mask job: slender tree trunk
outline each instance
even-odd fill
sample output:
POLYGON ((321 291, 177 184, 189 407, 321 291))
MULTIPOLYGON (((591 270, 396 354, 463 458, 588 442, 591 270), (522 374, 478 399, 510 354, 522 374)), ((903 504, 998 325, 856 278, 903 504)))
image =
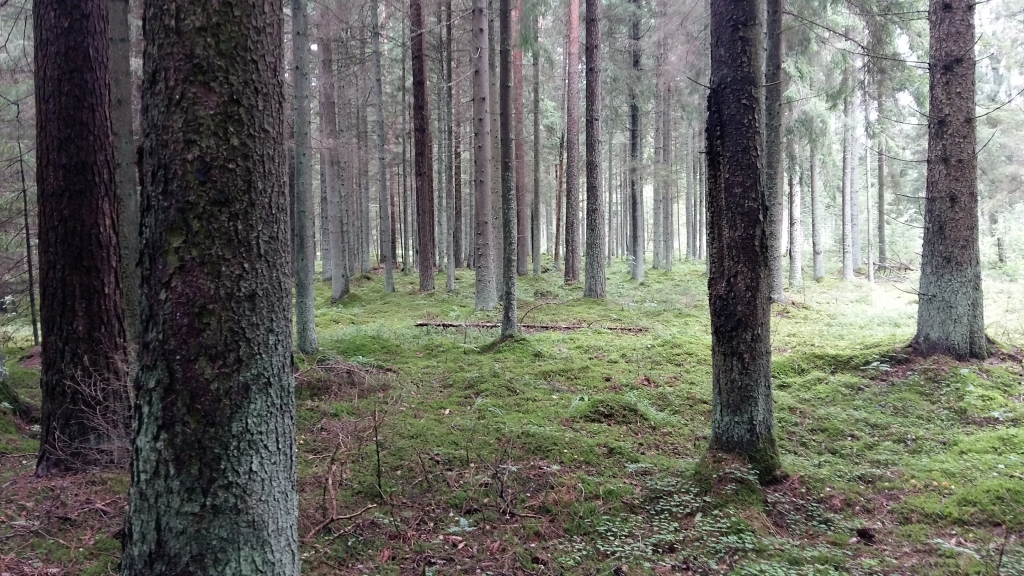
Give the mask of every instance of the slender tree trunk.
POLYGON ((782 179, 782 46, 782 14, 783 0, 766 0, 767 11, 766 30, 767 48, 765 73, 765 178, 766 196, 768 200, 766 220, 769 248, 770 291, 772 302, 785 302, 782 258, 780 248, 782 241, 784 193, 782 179))
MULTIPOLYGON (((328 190, 327 175, 329 162, 327 151, 321 150, 319 154, 319 180, 320 192, 318 216, 319 228, 319 239, 321 270, 321 282, 332 282, 332 269, 330 253, 328 206, 328 190)), ((321 147, 326 140, 325 133, 326 128, 323 118, 323 100, 320 104, 320 120, 318 124, 322 140, 321 147)))
POLYGON ((295 414, 288 265, 288 207, 283 175, 281 3, 245 0, 215 9, 191 1, 171 0, 146 3, 145 85, 143 131, 145 135, 142 272, 145 303, 138 375, 134 453, 121 575, 192 574, 250 574, 293 576, 299 573, 294 422, 295 414))
MULTIPOLYGON (((489 51, 490 79, 491 83, 490 90, 492 149, 492 223, 495 264, 494 268, 496 283, 499 293, 503 286, 504 266, 504 256, 505 250, 502 214, 502 195, 501 176, 502 172, 501 139, 499 101, 499 50, 492 49, 489 51)), ((489 0, 491 18, 489 22, 491 47, 500 46, 500 34, 495 32, 494 25, 498 17, 498 11, 495 7, 498 0, 489 0)))
POLYGON ((687 258, 692 259, 697 259, 696 238, 696 228, 695 192, 698 185, 696 176, 697 170, 697 151, 696 136, 692 134, 687 137, 688 145, 688 159, 686 167, 686 196, 685 200, 686 208, 686 236, 687 258))
POLYGON ((568 44, 566 106, 566 167, 565 212, 565 269, 564 278, 566 283, 573 283, 579 281, 579 250, 580 236, 579 213, 580 206, 579 189, 579 111, 579 81, 578 77, 579 59, 579 0, 568 0, 568 44))
POLYGON ((381 246, 385 277, 385 293, 394 293, 392 249, 391 228, 391 214, 387 182, 386 151, 386 143, 382 85, 381 46, 379 23, 379 0, 371 0, 371 37, 373 57, 373 92, 375 112, 375 128, 376 132, 379 179, 379 206, 381 246))
POLYGON ((490 45, 487 0, 474 0, 473 15, 473 33, 476 45, 474 60, 475 65, 473 91, 475 134, 474 140, 475 218, 476 235, 475 278, 476 310, 490 310, 495 306, 497 297, 495 284, 492 215, 491 169, 492 165, 490 107, 490 77, 489 60, 490 45))
POLYGON ((858 124, 857 99, 852 95, 849 132, 850 176, 850 222, 851 244, 851 256, 854 272, 862 270, 862 246, 860 221, 859 162, 859 154, 856 135, 858 124))
MULTIPOLYGON (((462 136, 463 132, 462 127, 461 95, 460 82, 456 78, 452 83, 453 96, 452 100, 453 104, 453 184, 452 188, 453 200, 453 259, 455 267, 462 267, 466 265, 466 259, 464 247, 464 238, 465 234, 464 223, 462 184, 463 175, 462 170, 462 136)), ((456 76, 461 75, 456 61, 456 76)))
POLYGON ((292 0, 293 65, 294 97, 295 188, 295 245, 296 272, 295 287, 296 348, 303 354, 314 354, 318 348, 315 326, 314 296, 313 291, 316 257, 313 242, 314 213, 312 187, 310 123, 310 86, 308 0, 292 0))
POLYGON ((341 188, 343 184, 339 157, 341 153, 338 125, 333 49, 334 34, 332 17, 329 11, 322 9, 318 25, 319 33, 318 50, 321 74, 319 79, 321 107, 321 117, 320 121, 326 162, 321 168, 325 175, 326 205, 321 207, 327 211, 328 232, 327 240, 324 244, 329 247, 331 273, 331 301, 336 302, 347 295, 350 289, 344 236, 341 188))
MULTIPOLYGON (((885 144, 884 139, 881 134, 885 132, 880 129, 880 137, 877 140, 878 151, 877 152, 877 226, 878 264, 885 265, 887 261, 887 250, 885 208, 886 199, 885 190, 885 144)), ((884 114, 883 103, 880 95, 877 102, 880 117, 884 114)))
POLYGON ((120 251, 120 281, 124 311, 125 328, 128 341, 137 346, 141 323, 139 294, 141 283, 138 267, 139 255, 139 196, 137 184, 137 155, 133 132, 132 101, 132 75, 130 63, 131 50, 128 0, 109 0, 109 72, 110 112, 114 143, 115 167, 115 178, 117 194, 118 240, 120 251))
MULTIPOLYGON (((865 188, 866 212, 867 266, 867 273, 869 284, 874 284, 874 266, 872 249, 871 228, 871 204, 870 167, 871 159, 870 138, 865 129, 866 134, 865 153, 865 188)), ((865 98, 865 123, 866 127, 868 115, 867 104, 868 100, 865 98)))
POLYGON ((630 138, 629 189, 629 206, 632 240, 631 245, 632 249, 631 278, 638 282, 644 281, 644 253, 645 244, 643 232, 643 186, 639 176, 640 166, 641 126, 638 84, 641 68, 641 55, 640 0, 630 0, 634 7, 634 14, 631 26, 631 49, 632 67, 634 74, 633 80, 629 83, 629 104, 630 120, 629 124, 630 138))
POLYGON ((852 281, 854 277, 854 267, 852 243, 852 176, 853 168, 852 164, 851 129, 851 107, 850 96, 846 95, 843 100, 843 114, 844 122, 842 136, 842 170, 843 174, 842 193, 842 272, 844 281, 852 281))
POLYGON ((791 290, 801 288, 803 284, 802 251, 803 244, 802 213, 801 197, 802 187, 796 184, 797 173, 800 169, 793 140, 791 137, 788 142, 788 161, 789 167, 788 174, 790 231, 789 252, 790 256, 789 269, 789 286, 791 290))
POLYGON ((517 212, 517 251, 516 270, 519 277, 529 274, 529 205, 527 197, 527 184, 525 168, 525 151, 523 55, 520 38, 521 34, 521 24, 522 0, 512 0, 511 26, 513 90, 513 120, 514 174, 517 212))
POLYGON ((917 332, 913 343, 921 355, 947 354, 958 359, 987 357, 991 351, 984 330, 982 284, 979 248, 975 99, 975 2, 968 0, 931 0, 929 12, 930 42, 930 84, 928 162, 925 208, 925 226, 922 253, 917 332))
POLYGON ((36 286, 34 270, 29 213, 29 209, 25 171, 25 159, 20 138, 17 143, 18 149, 20 179, 21 183, 21 193, 23 208, 23 224, 25 237, 26 257, 28 280, 28 290, 30 309, 30 315, 33 337, 33 344, 38 346, 40 342, 36 300, 36 286))
POLYGON ((764 213, 764 175, 760 162, 763 145, 760 129, 764 103, 760 96, 763 79, 759 0, 711 0, 711 81, 708 99, 707 138, 710 225, 709 230, 709 294, 712 329, 712 361, 713 393, 711 450, 741 455, 756 470, 762 483, 776 480, 780 474, 780 462, 774 432, 771 378, 769 248, 764 213))
POLYGON ((455 158, 453 145, 454 121, 454 99, 452 70, 453 64, 451 14, 451 1, 448 0, 445 5, 444 78, 444 110, 442 116, 444 120, 444 146, 445 170, 444 175, 447 184, 439 191, 443 197, 444 241, 446 280, 446 290, 449 294, 455 290, 455 272, 456 264, 454 256, 454 211, 453 207, 454 199, 454 168, 455 158))
POLYGON ((36 139, 42 345, 41 389, 42 393, 41 435, 36 474, 41 477, 56 469, 73 469, 92 464, 108 464, 110 445, 125 441, 129 433, 128 411, 108 413, 112 408, 128 406, 126 333, 121 299, 114 141, 112 137, 108 81, 108 0, 89 0, 68 5, 52 0, 39 0, 34 4, 36 139))
POLYGON ((677 179, 675 175, 672 159, 671 95, 672 89, 671 83, 666 83, 664 88, 663 121, 662 136, 664 140, 662 147, 663 164, 666 169, 663 178, 665 182, 663 190, 663 222, 662 226, 663 234, 663 265, 666 270, 672 270, 673 258, 673 207, 675 203, 675 191, 677 179))
MULTIPOLYGON (((408 127, 407 122, 408 115, 406 61, 407 52, 403 47, 402 52, 401 86, 402 108, 402 157, 401 161, 402 171, 402 247, 402 268, 404 274, 409 274, 411 269, 410 253, 412 245, 412 219, 410 207, 412 203, 408 183, 409 162, 407 156, 408 127)), ((405 24, 403 19, 402 28, 402 38, 406 35, 405 24)))
POLYGON ((517 227, 517 213, 514 176, 513 120, 513 70, 511 22, 512 18, 511 0, 499 0, 499 22, 501 39, 500 50, 500 88, 499 93, 501 153, 502 215, 502 228, 504 240, 502 298, 502 315, 501 338, 504 340, 515 336, 519 331, 516 307, 517 301, 516 295, 517 227))
MULTIPOLYGON (((535 41, 532 55, 533 83, 533 186, 531 202, 532 212, 531 222, 533 275, 541 274, 541 235, 542 223, 541 218, 540 147, 541 132, 540 127, 540 57, 539 42, 535 41)), ((535 33, 539 32, 539 22, 535 16, 533 23, 535 33)))
POLYGON ((816 141, 811 139, 809 149, 809 164, 810 180, 812 235, 813 267, 814 281, 821 281, 825 275, 823 252, 823 226, 818 176, 819 154, 816 141))
POLYGON ((416 168, 416 204, 418 235, 419 265, 419 288, 421 292, 433 291, 436 262, 436 243, 434 231, 434 211, 433 174, 426 81, 426 39, 421 0, 410 0, 413 88, 414 153, 416 168))
POLYGON ((584 296, 590 298, 604 298, 606 278, 603 254, 604 244, 604 212, 601 188, 601 156, 602 152, 601 129, 601 59, 600 17, 600 0, 586 0, 586 43, 585 47, 586 67, 586 116, 585 120, 586 142, 586 247, 584 296))

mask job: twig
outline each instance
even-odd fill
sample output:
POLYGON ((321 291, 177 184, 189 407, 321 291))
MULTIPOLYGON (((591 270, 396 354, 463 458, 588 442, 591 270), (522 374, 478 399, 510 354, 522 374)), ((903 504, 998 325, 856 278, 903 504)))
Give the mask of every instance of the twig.
POLYGON ((377 507, 377 504, 370 504, 357 511, 346 515, 334 515, 324 521, 312 530, 310 532, 303 540, 303 542, 309 542, 320 532, 331 524, 337 521, 352 519, 360 515, 369 510, 377 507))
MULTIPOLYGON (((493 322, 455 322, 433 321, 420 321, 415 323, 415 327, 458 328, 500 328, 501 324, 493 322)), ((526 330, 573 331, 588 328, 592 325, 564 325, 542 324, 520 324, 520 328, 526 330)), ((647 332, 648 328, 635 326, 602 326, 598 328, 614 331, 635 334, 647 332)))

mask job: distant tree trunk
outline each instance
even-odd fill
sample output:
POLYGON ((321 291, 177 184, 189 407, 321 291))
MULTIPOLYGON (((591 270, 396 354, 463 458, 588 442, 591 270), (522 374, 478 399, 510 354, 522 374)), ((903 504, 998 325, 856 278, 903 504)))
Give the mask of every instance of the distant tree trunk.
POLYGON ((36 476, 45 476, 53 470, 71 470, 94 464, 109 464, 111 445, 131 435, 126 411, 117 415, 112 409, 129 405, 126 365, 128 361, 120 282, 115 155, 109 104, 108 69, 108 0, 91 0, 69 4, 52 0, 39 0, 34 4, 36 139, 42 350, 41 390, 42 389, 41 430, 36 476))
POLYGON ((822 228, 823 228, 818 175, 819 155, 816 141, 811 139, 809 149, 809 161, 812 229, 813 273, 815 281, 821 281, 825 275, 823 252, 822 228))
POLYGON ((434 277, 436 265, 436 243, 434 231, 434 207, 433 174, 426 81, 426 39, 421 0, 410 0, 411 40, 412 50, 414 150, 416 170, 416 204, 418 235, 419 267, 419 291, 426 292, 434 290, 434 277))
POLYGON ((294 256, 296 260, 295 297, 296 347, 303 354, 314 354, 318 348, 315 326, 314 298, 313 289, 316 257, 313 236, 314 216, 312 186, 310 124, 310 89, 308 0, 292 0, 294 104, 295 202, 295 241, 294 256))
POLYGON ((931 0, 929 14, 930 40, 930 84, 928 161, 917 331, 914 341, 917 352, 925 356, 947 354, 957 359, 986 358, 991 352, 984 331, 982 285, 979 248, 975 99, 975 2, 968 0, 931 0))
POLYGON ((672 88, 671 83, 667 83, 664 87, 663 120, 662 136, 664 140, 662 147, 662 161, 665 168, 663 196, 663 263, 666 270, 672 270, 674 241, 673 232, 673 208, 676 203, 675 190, 677 181, 672 160, 672 151, 671 96, 672 88))
POLYGON ((740 455, 756 470, 762 482, 772 482, 780 477, 780 459, 774 435, 771 377, 769 248, 764 213, 764 174, 761 168, 762 142, 760 131, 763 101, 759 95, 763 79, 759 0, 711 0, 711 81, 708 101, 707 133, 709 225, 709 294, 712 329, 712 361, 713 393, 711 450, 740 455))
POLYGON ((580 206, 579 189, 579 111, 578 77, 579 57, 579 0, 568 0, 568 48, 566 106, 566 167, 565 212, 565 269, 564 278, 566 283, 573 283, 579 281, 579 250, 580 236, 579 213, 580 206))
POLYGON ((516 271, 519 276, 526 276, 529 272, 528 260, 529 256, 529 204, 527 200, 527 185, 525 169, 525 150, 523 52, 521 45, 521 24, 522 0, 512 0, 511 29, 513 80, 513 133, 515 184, 517 215, 517 250, 516 271))
POLYGON ((862 270, 862 246, 860 221, 859 162, 859 147, 857 143, 857 136, 858 118, 856 97, 852 96, 849 132, 850 176, 850 222, 851 244, 851 258, 855 272, 862 270))
POLYGON ((499 23, 501 39, 500 52, 499 104, 500 114, 502 208, 502 230, 504 238, 501 339, 507 339, 516 335, 519 331, 516 307, 517 301, 516 295, 517 227, 517 213, 514 178, 513 117, 512 39, 511 28, 512 13, 511 0, 500 0, 499 9, 499 23))
POLYGON ((842 161, 843 180, 842 185, 842 272, 844 281, 852 281, 854 277, 854 271, 852 229, 852 177, 853 169, 851 138, 852 127, 850 125, 852 118, 850 96, 846 95, 843 100, 842 161))
MULTIPOLYGON (((886 227, 885 214, 885 202, 886 202, 884 178, 885 178, 885 147, 884 138, 879 137, 877 145, 878 146, 877 157, 877 186, 878 190, 877 207, 877 226, 878 264, 883 265, 888 261, 887 252, 886 227)), ((881 106, 881 100, 879 100, 879 115, 883 113, 881 106)))
POLYGON ((385 293, 394 293, 392 249, 392 242, 390 233, 391 225, 391 214, 387 182, 386 149, 386 143, 382 86, 381 47, 379 23, 379 0, 371 0, 371 38, 373 58, 373 91, 375 114, 375 126, 377 142, 379 189, 379 207, 381 246, 382 253, 381 258, 384 264, 385 280, 385 293))
MULTIPOLYGON (((540 147, 541 132, 540 127, 540 57, 539 42, 534 41, 532 58, 533 78, 533 169, 534 175, 531 206, 532 210, 531 221, 533 275, 541 274, 541 237, 542 223, 541 218, 540 147)), ((533 28, 535 32, 539 31, 539 23, 536 16, 533 22, 533 28)))
POLYGON ((645 244, 643 232, 643 187, 639 175, 641 156, 640 158, 641 135, 639 95, 637 84, 639 80, 641 68, 641 55, 640 0, 629 0, 634 6, 634 15, 632 20, 630 37, 632 64, 634 75, 633 81, 629 82, 630 144, 629 183, 631 239, 631 278, 640 283, 644 278, 644 253, 645 244))
MULTIPOLYGON (((663 162, 663 144, 664 140, 662 135, 664 108, 664 64, 663 30, 657 30, 655 42, 656 46, 654 55, 655 83, 653 98, 653 122, 652 126, 654 158, 652 164, 652 238, 653 242, 652 269, 659 269, 663 267, 662 259, 663 237, 663 176, 665 169, 663 162)), ((665 27, 660 1, 655 1, 655 27, 665 27)))
POLYGON ((25 237, 25 244, 28 281, 28 291, 31 323, 33 338, 33 345, 38 346, 40 342, 36 298, 36 286, 33 259, 29 213, 28 192, 25 174, 25 156, 20 138, 17 142, 19 163, 19 171, 21 187, 23 226, 25 237))
POLYGON ((563 233, 562 225, 563 201, 563 184, 567 181, 564 177, 565 168, 563 162, 566 138, 564 130, 559 138, 558 161, 556 169, 556 189, 555 234, 553 263, 555 271, 559 270, 560 255, 563 233))
POLYGON ((294 422, 295 414, 288 265, 288 205, 283 183, 281 2, 244 0, 219 9, 186 0, 146 3, 145 85, 143 130, 145 141, 142 272, 145 300, 143 337, 135 386, 138 393, 130 501, 120 573, 124 576, 167 574, 236 574, 297 575, 299 570, 294 422))
POLYGON ((795 185, 797 173, 800 169, 792 137, 788 142, 788 173, 790 232, 789 252, 790 256, 789 277, 789 289, 798 289, 802 287, 802 252, 803 234, 801 214, 801 198, 802 186, 795 185))
POLYGON ((766 222, 769 248, 770 291, 772 302, 785 302, 782 259, 780 248, 782 241, 784 193, 782 179, 782 52, 782 0, 767 0, 766 38, 767 44, 765 75, 765 182, 767 205, 766 222))
POLYGON ((586 43, 585 47, 586 67, 586 116, 585 120, 586 142, 586 247, 584 296, 590 298, 604 298, 606 281, 604 257, 604 212, 601 188, 601 156, 602 152, 601 129, 601 73, 600 0, 586 0, 586 43))
MULTIPOLYGON (((867 245, 867 273, 869 284, 874 284, 874 266, 872 249, 871 228, 871 204, 870 165, 872 160, 871 155, 870 136, 865 129, 866 140, 865 145, 865 185, 867 245)), ((868 109, 868 99, 865 98, 865 124, 867 127, 868 109)))
MULTIPOLYGON (((329 232, 327 181, 328 161, 326 151, 322 150, 319 153, 319 179, 320 193, 318 214, 319 218, 319 241, 321 268, 321 282, 330 282, 332 278, 332 269, 330 255, 329 232)), ((323 139, 326 128, 323 121, 323 100, 320 104, 321 120, 318 124, 323 139)))
MULTIPOLYGON (((402 239, 402 262, 403 274, 409 274, 411 269, 411 260, 410 255, 412 244, 412 218, 409 206, 412 199, 409 194, 408 179, 409 165, 407 155, 408 128, 407 123, 408 110, 407 97, 406 57, 408 52, 403 47, 402 52, 401 86, 402 106, 402 157, 401 161, 402 171, 402 239)), ((402 28, 402 37, 405 38, 405 22, 403 19, 402 28)))
POLYGON ((132 101, 132 75, 130 62, 131 50, 128 0, 109 0, 109 69, 110 111, 114 141, 115 173, 117 196, 118 240, 120 251, 120 277, 125 327, 128 342, 137 345, 141 323, 140 312, 140 295, 141 279, 138 268, 139 254, 139 196, 137 184, 137 156, 133 130, 132 101))
POLYGON ((489 22, 491 47, 499 46, 499 50, 493 49, 489 50, 490 79, 491 83, 490 90, 492 149, 492 180, 491 184, 492 196, 492 224, 495 260, 494 272, 500 298, 504 284, 503 280, 504 272, 504 238, 502 214, 502 190, 501 181, 502 167, 499 98, 499 69, 500 33, 496 33, 494 25, 497 20, 498 11, 495 7, 498 0, 489 0, 491 18, 489 22))
POLYGON ((688 156, 685 168, 686 174, 686 194, 685 198, 686 212, 686 239, 687 259, 697 259, 696 239, 695 204, 695 187, 698 186, 696 177, 697 169, 697 147, 695 135, 691 134, 687 136, 688 148, 688 156))
POLYGON ((444 118, 444 144, 443 149, 445 185, 441 189, 444 228, 443 247, 445 254, 446 290, 450 294, 455 288, 454 228, 454 210, 452 205, 454 201, 454 168, 455 158, 453 145, 454 111, 454 99, 452 70, 454 55, 452 48, 452 23, 451 1, 447 0, 445 6, 444 75, 443 113, 438 116, 444 118))
MULTIPOLYGON (((453 247, 453 261, 455 267, 464 267, 466 262, 465 251, 463 246, 465 233, 464 226, 462 183, 462 153, 463 149, 462 140, 462 125, 461 96, 460 82, 456 79, 452 82, 453 98, 453 120, 452 124, 453 134, 453 184, 452 188, 453 202, 453 221, 452 225, 453 247)), ((461 75, 457 61, 454 65, 456 69, 456 75, 461 75)))
POLYGON ((326 245, 330 256, 331 276, 331 301, 336 302, 347 295, 350 289, 344 235, 341 189, 342 179, 339 157, 340 140, 338 130, 337 103, 335 99, 336 89, 333 52, 333 24, 331 14, 326 10, 321 10, 318 27, 319 31, 318 52, 320 59, 321 117, 320 121, 326 162, 321 168, 325 175, 326 205, 320 208, 327 211, 328 232, 326 245))
POLYGON ((490 78, 489 59, 490 45, 487 0, 474 0, 473 15, 473 34, 476 46, 474 61, 475 66, 473 92, 475 134, 474 138, 475 220, 476 235, 475 278, 475 309, 480 310, 491 310, 495 306, 497 297, 495 284, 492 215, 491 169, 492 165, 490 110, 490 78))

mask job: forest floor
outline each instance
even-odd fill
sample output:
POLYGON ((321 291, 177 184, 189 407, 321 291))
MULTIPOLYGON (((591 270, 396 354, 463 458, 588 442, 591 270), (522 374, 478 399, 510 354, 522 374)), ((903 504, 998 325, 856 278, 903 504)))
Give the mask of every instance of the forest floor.
MULTIPOLYGON (((826 281, 792 292, 793 303, 773 308, 774 411, 787 480, 761 491, 746 468, 726 461, 713 478, 693 475, 708 443, 711 391, 708 303, 702 265, 682 263, 672 272, 652 270, 640 286, 627 280, 624 263, 610 271, 607 301, 584 300, 581 286, 564 287, 557 272, 519 279, 519 313, 527 322, 580 326, 575 330, 537 331, 496 347, 494 329, 416 327, 416 321, 475 322, 495 320, 499 314, 473 312, 472 271, 459 271, 456 293, 416 294, 415 277, 396 275, 397 294, 384 295, 380 275, 358 279, 346 301, 331 306, 326 284, 316 288, 320 356, 300 358, 297 377, 301 553, 304 574, 448 574, 1023 575, 1024 571, 1024 374, 1018 345, 1024 344, 1024 312, 1018 283, 986 276, 986 317, 990 336, 1001 342, 1002 353, 985 362, 956 363, 944 358, 921 360, 904 354, 915 327, 915 279, 900 284, 826 281), (612 326, 643 328, 636 333, 607 330, 612 326)), ((128 481, 124 471, 104 471, 39 481, 31 478, 36 444, 28 424, 0 414, 0 574, 114 574, 128 481)), ((19 365, 27 346, 5 349, 11 381, 23 396, 38 404, 38 367, 19 365)))

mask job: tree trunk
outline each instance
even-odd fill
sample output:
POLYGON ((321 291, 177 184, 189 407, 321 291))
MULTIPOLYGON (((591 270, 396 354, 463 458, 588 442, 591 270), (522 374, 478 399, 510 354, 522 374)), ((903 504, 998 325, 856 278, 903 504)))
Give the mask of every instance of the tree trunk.
POLYGON ((568 47, 566 97, 566 155, 565 222, 565 267, 564 278, 566 283, 573 283, 579 281, 580 239, 579 211, 580 207, 579 188, 579 96, 578 92, 579 84, 578 74, 579 60, 579 0, 568 0, 568 47))
POLYGON ((819 154, 816 141, 811 139, 809 149, 810 157, 809 161, 811 205, 813 267, 814 281, 821 281, 825 275, 823 252, 823 227, 818 176, 819 154))
MULTIPOLYGON (((466 231, 464 227, 463 199, 462 188, 462 155, 463 149, 462 138, 463 132, 462 128, 461 95, 460 83, 457 79, 452 82, 453 100, 453 184, 452 188, 453 200, 453 227, 452 231, 453 241, 453 258, 455 267, 463 267, 466 263, 466 259, 464 247, 464 238, 466 231)), ((456 62, 456 75, 461 75, 456 62)))
POLYGON ((145 139, 142 270, 144 299, 143 336, 135 388, 138 394, 130 502, 120 572, 123 576, 166 574, 229 574, 298 575, 295 419, 288 256, 288 205, 283 176, 282 3, 246 0, 215 8, 184 0, 146 2, 145 97, 143 128, 145 139))
POLYGON ((382 253, 381 258, 384 264, 385 280, 385 293, 394 293, 392 249, 391 228, 391 215, 387 182, 386 145, 382 84, 381 53, 381 47, 379 23, 379 0, 371 0, 371 34, 373 66, 373 91, 375 114, 375 127, 377 142, 379 189, 379 210, 381 246, 382 253))
POLYGON ((601 185, 602 174, 601 167, 602 144, 601 137, 601 73, 600 0, 586 0, 586 43, 585 47, 586 67, 586 116, 585 120, 586 142, 586 248, 584 296, 590 298, 604 298, 606 281, 604 255, 604 212, 601 185))
POLYGON ((426 39, 421 0, 410 0, 412 70, 413 74, 413 114, 414 148, 416 179, 416 210, 418 233, 419 269, 419 291, 424 292, 434 291, 434 277, 436 265, 436 243, 434 231, 434 211, 433 172, 426 81, 426 39))
POLYGON ((675 191, 677 180, 672 160, 672 148, 671 99, 672 87, 670 82, 664 86, 663 120, 662 136, 664 140, 662 147, 662 159, 665 169, 663 195, 663 265, 666 270, 672 270, 674 241, 673 230, 673 210, 675 203, 675 191))
POLYGON ((490 109, 490 78, 489 59, 490 45, 487 0, 474 0, 473 15, 473 34, 476 46, 474 61, 475 65, 473 91, 475 134, 474 138, 475 220, 476 237, 475 276, 475 309, 480 310, 491 310, 495 306, 497 297, 495 284, 492 215, 491 167, 492 163, 490 109))
POLYGON ((929 14, 930 40, 930 84, 928 161, 917 333, 913 341, 917 351, 924 356, 947 354, 958 359, 987 357, 991 352, 984 331, 982 287, 979 247, 975 99, 975 2, 968 0, 931 0, 929 14))
MULTIPOLYGON (((531 202, 531 239, 533 271, 533 275, 539 275, 541 271, 541 232, 542 228, 541 213, 540 162, 540 141, 541 137, 540 124, 540 57, 539 42, 534 41, 533 54, 532 53, 533 83, 533 186, 531 202)), ((539 22, 536 16, 533 22, 534 33, 539 33, 539 22)))
MULTIPOLYGON (((33 338, 33 345, 38 346, 40 342, 36 300, 36 285, 34 269, 29 213, 28 192, 25 174, 25 156, 20 138, 17 140, 19 168, 19 172, 21 187, 23 226, 25 238, 25 251, 28 279, 28 291, 31 323, 33 338)), ((1001 255, 1001 263, 1006 263, 1001 255)))
POLYGON ((329 245, 330 265, 332 270, 331 279, 331 301, 336 302, 347 295, 350 289, 344 236, 341 188, 343 184, 339 156, 341 152, 338 125, 333 49, 333 24, 330 12, 326 10, 320 10, 318 51, 320 58, 321 117, 320 122, 324 142, 326 165, 321 167, 325 174, 326 196, 327 208, 328 236, 325 245, 329 245))
POLYGON ((41 387, 42 391, 41 435, 36 474, 43 477, 53 470, 70 470, 94 464, 107 465, 117 455, 119 443, 126 443, 130 437, 126 334, 121 298, 114 143, 111 130, 108 78, 108 0, 90 0, 69 5, 51 0, 39 0, 34 5, 36 138, 42 349, 41 387))
MULTIPOLYGON (((885 176, 885 149, 884 138, 878 137, 877 168, 877 186, 878 190, 877 207, 877 224, 878 264, 883 265, 888 261, 887 252, 886 228, 885 213, 885 203, 886 201, 884 180, 885 176)), ((879 108, 881 114, 882 110, 879 108)))
POLYGON ((691 134, 687 136, 688 146, 688 156, 685 168, 686 172, 686 194, 685 198, 686 212, 686 237, 687 259, 697 259, 696 239, 695 204, 695 189, 698 185, 696 176, 697 170, 697 147, 695 135, 691 134))
POLYGON ((842 171, 843 175, 841 208, 842 212, 842 276, 844 281, 852 281, 854 277, 854 270, 852 230, 852 178, 853 168, 851 138, 852 127, 851 122, 852 118, 850 96, 846 95, 843 100, 842 162, 842 171))
POLYGON ((795 146, 791 137, 788 143, 788 174, 790 231, 789 252, 790 256, 789 269, 789 286, 791 290, 802 288, 802 250, 803 234, 801 214, 801 198, 802 186, 796 186, 796 174, 800 169, 796 154, 795 146))
POLYGON ((641 134, 639 95, 637 85, 641 69, 641 57, 640 0, 630 0, 634 7, 634 14, 631 26, 631 54, 634 77, 629 84, 629 109, 630 115, 629 130, 630 134, 629 193, 629 209, 631 228, 631 278, 640 283, 644 278, 644 253, 645 243, 643 233, 643 188, 639 174, 641 134))
MULTIPOLYGON (((492 196, 492 223, 495 264, 494 268, 496 285, 500 296, 500 292, 503 286, 504 252, 504 238, 502 214, 502 194, 501 177, 502 171, 501 140, 499 100, 499 50, 491 49, 489 53, 490 77, 491 84, 490 89, 490 112, 492 143, 492 180, 491 184, 492 196)), ((497 19, 498 10, 494 8, 498 0, 489 0, 491 18, 489 21, 490 31, 489 35, 492 47, 500 44, 500 34, 495 32, 494 25, 497 19)))
POLYGON ((780 474, 780 461, 774 433, 771 381, 769 244, 764 216, 764 173, 761 168, 762 142, 760 131, 763 102, 760 96, 763 79, 759 0, 711 0, 711 83, 708 97, 707 150, 709 221, 709 295, 712 330, 712 361, 713 393, 711 450, 741 455, 756 470, 762 483, 776 480, 780 474))
POLYGON ((501 154, 502 216, 502 230, 504 242, 502 298, 502 315, 501 338, 504 340, 515 336, 519 331, 516 307, 517 220, 517 213, 514 178, 514 152, 512 139, 513 125, 513 74, 512 67, 511 0, 500 0, 499 9, 500 44, 499 91, 501 154))
POLYGON ((563 233, 563 221, 562 217, 563 209, 563 185, 566 181, 564 177, 564 165, 563 161, 566 137, 564 131, 559 138, 558 161, 556 169, 556 199, 555 222, 555 234, 553 264, 556 271, 559 269, 563 233))
MULTIPOLYGON (((402 157, 401 161, 402 171, 402 235, 402 264, 403 274, 409 274, 411 269, 411 262, 410 253, 412 245, 412 218, 409 207, 412 202, 409 192, 408 179, 409 165, 407 155, 408 127, 407 122, 408 112, 407 95, 406 58, 407 52, 403 47, 402 52, 401 86, 402 108, 402 157)), ((402 37, 405 37, 405 22, 403 19, 402 28, 402 37)))
POLYGON ((862 244, 860 224, 860 194, 859 189, 860 185, 859 178, 859 155, 857 141, 858 114, 856 97, 852 96, 849 132, 850 176, 850 222, 851 244, 851 255, 854 271, 862 271, 862 244))
POLYGON ((782 49, 782 0, 767 0, 766 38, 767 44, 765 75, 765 183, 767 203, 766 222, 769 248, 770 294, 773 302, 785 302, 782 259, 780 247, 783 236, 783 209, 785 195, 782 180, 782 49))
POLYGON ((109 0, 109 70, 110 112, 114 142, 115 168, 115 179, 117 194, 118 239, 120 251, 120 277, 125 327, 128 342, 137 345, 141 323, 139 294, 141 283, 138 267, 139 255, 139 196, 137 184, 137 155, 133 132, 131 50, 128 0, 109 0))
POLYGON ((513 91, 513 120, 514 174, 517 216, 517 241, 516 272, 520 277, 529 274, 529 233, 528 229, 529 219, 529 205, 527 198, 525 163, 525 151, 523 53, 521 42, 521 24, 522 0, 512 0, 511 26, 513 91))
POLYGON ((313 205, 311 163, 310 114, 310 86, 308 0, 291 0, 292 9, 294 104, 294 123, 293 130, 295 162, 295 246, 294 251, 296 275, 295 280, 295 292, 296 348, 303 354, 314 354, 318 348, 315 326, 314 296, 313 289, 316 256, 313 241, 314 212, 313 205))

